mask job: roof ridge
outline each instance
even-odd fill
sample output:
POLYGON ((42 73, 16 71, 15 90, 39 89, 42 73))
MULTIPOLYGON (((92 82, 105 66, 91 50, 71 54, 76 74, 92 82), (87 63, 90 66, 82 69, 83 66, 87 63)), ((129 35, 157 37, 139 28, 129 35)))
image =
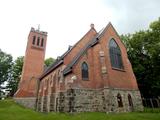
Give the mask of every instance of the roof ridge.
POLYGON ((95 43, 96 45, 98 41, 106 31, 108 29, 109 25, 111 25, 110 21, 105 28, 102 28, 92 40, 88 42, 89 43, 85 46, 84 47, 73 59, 67 66, 63 71, 64 76, 65 75, 69 73, 70 71, 71 73, 72 68, 71 70, 72 67, 77 61, 84 53, 87 49, 95 45, 95 43))
POLYGON ((57 60, 47 68, 46 67, 46 71, 45 69, 44 71, 40 77, 41 80, 46 74, 47 74, 51 72, 54 68, 58 67, 57 64, 59 65, 64 62, 63 61, 63 60, 66 55, 70 53, 75 46, 87 35, 91 30, 94 30, 96 33, 97 35, 97 30, 96 32, 95 28, 91 27, 93 28, 90 28, 86 34, 78 41, 73 45, 71 49, 70 49, 65 52, 63 52, 65 53, 61 55, 59 59, 55 59, 57 60))
POLYGON ((83 37, 74 44, 71 48, 71 49, 66 51, 62 56, 63 57, 64 57, 77 45, 88 33, 92 30, 94 30, 97 34, 97 30, 96 32, 95 28, 90 28, 90 30, 88 30, 88 32, 84 35, 83 36, 83 37), (66 54, 65 55, 65 53, 66 53, 66 54))

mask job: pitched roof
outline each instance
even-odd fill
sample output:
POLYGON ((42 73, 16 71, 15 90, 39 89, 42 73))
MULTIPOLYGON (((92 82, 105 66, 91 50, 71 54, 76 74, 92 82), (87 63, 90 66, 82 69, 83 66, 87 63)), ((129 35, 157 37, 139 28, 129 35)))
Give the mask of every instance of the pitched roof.
POLYGON ((87 44, 86 45, 73 59, 67 66, 63 71, 64 76, 65 75, 71 72, 72 70, 73 65, 77 62, 82 55, 90 48, 97 44, 99 40, 103 35, 111 24, 111 26, 113 25, 109 22, 107 26, 98 32, 96 36, 87 44))
POLYGON ((75 43, 73 47, 70 48, 72 49, 68 49, 64 54, 61 55, 63 56, 61 56, 57 59, 56 60, 53 64, 46 69, 40 77, 39 79, 41 80, 42 79, 48 74, 58 67, 59 65, 63 64, 63 60, 66 55, 70 53, 73 48, 85 37, 90 31, 91 29, 96 31, 93 27, 79 40, 76 44, 75 43))
MULTIPOLYGON (((101 29, 91 41, 83 47, 84 48, 79 51, 79 52, 67 66, 63 71, 63 75, 66 75, 72 71, 72 68, 73 66, 79 59, 88 49, 92 47, 98 43, 100 39, 108 29, 110 25, 111 27, 112 25, 112 27, 115 31, 118 36, 119 36, 112 24, 109 22, 105 28, 101 29)), ((72 49, 79 43, 90 30, 74 45, 74 46, 63 54, 60 58, 59 56, 59 60, 58 58, 55 63, 54 63, 46 70, 45 71, 40 77, 40 80, 44 78, 44 77, 55 69, 60 65, 63 64, 63 60, 66 55, 69 54, 72 49)))

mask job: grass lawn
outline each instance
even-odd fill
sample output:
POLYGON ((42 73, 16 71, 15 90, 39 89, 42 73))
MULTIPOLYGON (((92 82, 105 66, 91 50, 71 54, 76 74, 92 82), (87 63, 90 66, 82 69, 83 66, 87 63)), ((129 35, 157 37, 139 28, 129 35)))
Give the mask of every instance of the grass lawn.
POLYGON ((13 100, 3 100, 1 101, 0 102, 0 120, 160 120, 160 109, 153 110, 151 109, 145 109, 145 111, 143 112, 124 113, 114 114, 108 114, 95 112, 93 113, 80 113, 72 115, 63 113, 47 113, 49 114, 39 113, 29 109, 23 108, 25 107, 20 106, 13 102, 13 100))

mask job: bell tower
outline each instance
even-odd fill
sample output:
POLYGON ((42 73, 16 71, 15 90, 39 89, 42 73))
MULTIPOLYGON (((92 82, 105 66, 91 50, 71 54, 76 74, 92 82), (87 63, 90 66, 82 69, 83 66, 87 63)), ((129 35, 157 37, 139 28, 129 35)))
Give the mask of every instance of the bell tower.
POLYGON ((23 68, 20 83, 19 81, 19 86, 17 92, 15 94, 15 98, 21 98, 36 97, 37 85, 38 79, 43 72, 44 68, 44 62, 46 46, 47 38, 47 32, 40 31, 39 29, 37 30, 36 30, 33 28, 32 27, 28 36, 28 40, 25 54, 23 68))

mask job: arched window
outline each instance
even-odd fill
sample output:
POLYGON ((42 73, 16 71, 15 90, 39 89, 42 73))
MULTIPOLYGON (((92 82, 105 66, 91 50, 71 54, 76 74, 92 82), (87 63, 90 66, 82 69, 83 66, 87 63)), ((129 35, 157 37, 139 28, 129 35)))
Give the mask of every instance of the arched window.
POLYGON ((40 42, 40 37, 38 37, 37 42, 38 47, 40 42))
POLYGON ((121 52, 119 47, 113 38, 112 40, 111 38, 109 45, 110 59, 112 67, 115 68, 123 69, 123 65, 122 61, 121 52))
POLYGON ((37 36, 33 36, 33 39, 32 44, 35 45, 36 37, 37 36))
POLYGON ((121 95, 118 93, 117 97, 118 107, 123 107, 123 104, 121 95))
POLYGON ((42 38, 41 43, 41 47, 43 47, 44 39, 45 38, 42 38))
POLYGON ((88 66, 86 62, 83 62, 81 67, 82 75, 82 79, 84 80, 88 80, 89 76, 88 70, 88 66))
POLYGON ((133 107, 133 104, 132 99, 130 94, 128 94, 128 98, 129 106, 132 107, 133 107))

